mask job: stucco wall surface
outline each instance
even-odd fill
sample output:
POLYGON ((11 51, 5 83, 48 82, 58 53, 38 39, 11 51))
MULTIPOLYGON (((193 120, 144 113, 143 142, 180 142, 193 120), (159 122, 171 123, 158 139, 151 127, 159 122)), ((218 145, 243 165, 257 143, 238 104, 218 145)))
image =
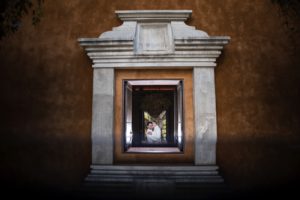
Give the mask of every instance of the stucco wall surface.
POLYGON ((70 188, 78 186, 88 172, 91 159, 91 150, 92 73, 91 62, 77 42, 78 37, 96 37, 121 23, 114 14, 114 10, 155 9, 193 9, 192 17, 187 23, 205 31, 210 35, 220 36, 224 35, 232 37, 230 44, 226 46, 216 68, 217 125, 218 129, 217 163, 223 176, 227 182, 237 188, 260 188, 290 184, 298 181, 300 165, 300 124, 299 89, 300 81, 299 32, 293 32, 284 25, 284 20, 277 7, 268 0, 192 0, 188 1, 176 0, 104 0, 66 1, 44 1, 43 9, 44 15, 39 25, 33 27, 29 17, 25 17, 19 31, 0 41, 0 58, 1 71, 0 75, 1 107, 0 146, 1 162, 0 167, 1 179, 7 184, 30 185, 42 185, 60 188, 70 188))

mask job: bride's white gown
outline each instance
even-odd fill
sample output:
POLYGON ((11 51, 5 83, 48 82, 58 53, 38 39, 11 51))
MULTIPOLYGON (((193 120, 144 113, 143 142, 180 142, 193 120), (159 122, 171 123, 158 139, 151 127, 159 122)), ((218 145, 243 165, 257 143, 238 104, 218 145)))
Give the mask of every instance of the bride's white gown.
POLYGON ((153 131, 149 129, 147 129, 147 133, 150 132, 153 134, 147 134, 147 143, 160 143, 161 141, 161 128, 160 130, 159 126, 155 126, 153 131))

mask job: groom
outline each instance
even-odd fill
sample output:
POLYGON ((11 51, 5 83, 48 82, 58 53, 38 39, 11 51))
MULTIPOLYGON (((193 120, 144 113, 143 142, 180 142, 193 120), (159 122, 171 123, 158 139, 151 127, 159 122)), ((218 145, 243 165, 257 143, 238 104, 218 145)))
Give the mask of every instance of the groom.
POLYGON ((156 122, 148 122, 147 124, 147 128, 148 128, 146 132, 147 139, 147 143, 153 144, 154 143, 161 143, 161 130, 159 126, 158 126, 156 122))

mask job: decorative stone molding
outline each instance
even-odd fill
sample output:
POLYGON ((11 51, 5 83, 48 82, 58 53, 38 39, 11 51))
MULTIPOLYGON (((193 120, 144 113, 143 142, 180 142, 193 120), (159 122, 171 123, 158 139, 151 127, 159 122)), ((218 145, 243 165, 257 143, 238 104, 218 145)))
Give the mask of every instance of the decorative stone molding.
POLYGON ((117 16, 123 21, 122 25, 102 34, 97 38, 82 38, 78 39, 80 45, 84 47, 93 62, 94 74, 92 138, 92 164, 113 164, 113 110, 114 88, 114 68, 193 68, 194 78, 194 99, 195 121, 195 165, 214 165, 216 162, 216 150, 217 132, 216 119, 215 96, 214 68, 216 65, 216 60, 220 55, 224 45, 228 43, 231 37, 226 36, 209 36, 205 31, 197 30, 193 26, 189 26, 184 23, 191 15, 192 10, 133 10, 131 11, 116 11, 117 16))
POLYGON ((88 55, 93 62, 93 67, 112 67, 116 68, 133 67, 216 67, 216 60, 219 56, 224 45, 227 44, 230 38, 226 36, 212 37, 203 31, 197 30, 193 27, 187 25, 183 22, 191 15, 192 10, 166 10, 138 11, 115 11, 120 19, 124 21, 122 25, 102 34, 99 38, 81 38, 77 41, 86 49, 88 55))
POLYGON ((150 22, 157 21, 167 22, 174 21, 185 21, 191 16, 192 12, 191 10, 124 10, 122 11, 117 11, 115 12, 122 21, 137 21, 142 22, 146 21, 150 22))
POLYGON ((171 26, 169 23, 139 23, 137 26, 135 42, 135 48, 134 50, 136 55, 153 55, 168 54, 172 54, 174 51, 174 45, 171 26))

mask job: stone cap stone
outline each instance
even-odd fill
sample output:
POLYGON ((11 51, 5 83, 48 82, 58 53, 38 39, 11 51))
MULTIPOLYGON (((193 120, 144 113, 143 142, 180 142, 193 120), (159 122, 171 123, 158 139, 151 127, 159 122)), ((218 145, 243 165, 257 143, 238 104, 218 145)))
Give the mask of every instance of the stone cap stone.
POLYGON ((160 21, 185 21, 191 16, 192 12, 192 10, 117 10, 115 12, 119 18, 123 21, 151 21, 155 22, 160 21))

